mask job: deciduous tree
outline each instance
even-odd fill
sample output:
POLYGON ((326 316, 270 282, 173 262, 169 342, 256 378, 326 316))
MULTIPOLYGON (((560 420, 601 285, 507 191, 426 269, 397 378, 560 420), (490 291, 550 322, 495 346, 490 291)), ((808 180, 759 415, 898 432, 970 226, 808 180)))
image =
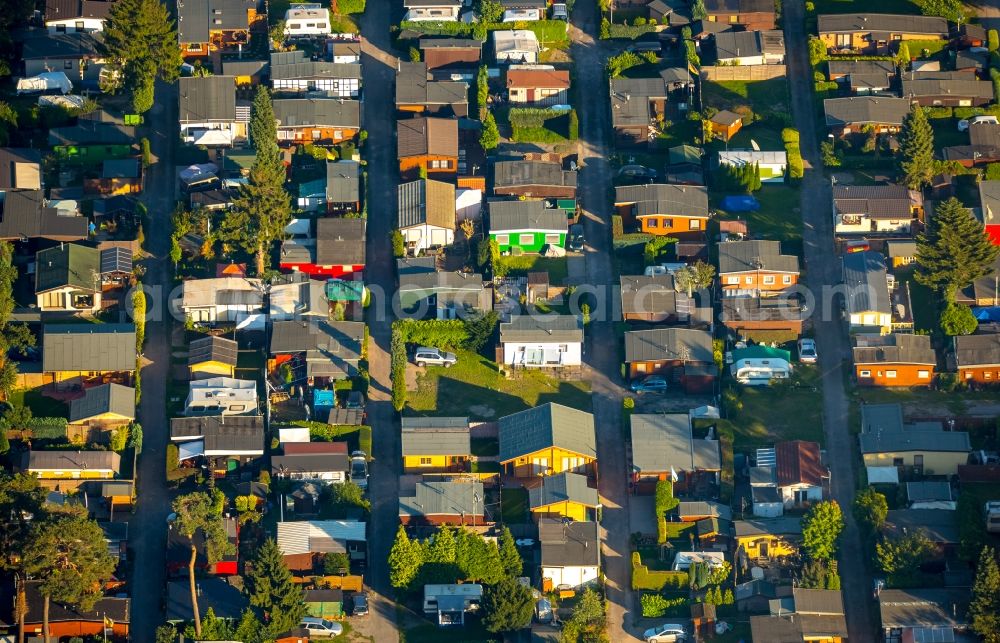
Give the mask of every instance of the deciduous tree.
POLYGON ((504 8, 500 2, 496 0, 477 0, 475 12, 481 22, 488 23, 497 23, 501 21, 503 17, 504 8))
POLYGON ((813 506, 802 519, 803 548, 811 560, 829 560, 835 557, 837 546, 837 540, 844 526, 844 521, 841 509, 836 501, 822 501, 813 506))
POLYGON ((888 506, 885 496, 870 485, 856 495, 852 509, 855 519, 859 525, 870 537, 880 530, 886 519, 888 511, 888 506))
POLYGON ((715 275, 715 267, 700 260, 694 264, 686 266, 675 272, 674 279, 678 287, 687 292, 688 297, 692 297, 695 289, 708 288, 713 282, 715 275))
MULTIPOLYGON (((223 521, 220 503, 207 492, 197 491, 175 498, 172 508, 176 516, 171 528, 189 541, 190 555, 188 566, 194 625, 196 636, 201 637, 201 622, 197 599, 197 591, 195 577, 195 569, 199 550, 195 537, 200 534, 203 552, 206 562, 210 565, 216 563, 233 550, 231 543, 229 543, 223 521)), ((217 490, 213 490, 215 494, 222 494, 217 490)))
MULTIPOLYGON (((25 474, 9 475, 0 471, 0 516, 9 517, 3 521, 3 527, 0 531, 0 570, 7 572, 23 580, 25 575, 24 561, 25 549, 29 542, 29 535, 33 520, 41 520, 43 516, 43 508, 46 494, 34 476, 25 474)), ((15 599, 15 608, 14 615, 19 625, 19 643, 23 643, 24 635, 25 597, 23 583, 18 583, 18 594, 15 599)))
POLYGON ((504 578, 494 585, 486 587, 483 597, 483 606, 484 610, 483 623, 490 633, 511 632, 525 628, 530 624, 533 612, 534 602, 530 589, 519 583, 515 578, 504 578))
POLYGON ((1000 570, 997 565, 996 554, 992 547, 983 547, 976 568, 976 575, 972 590, 972 600, 969 606, 969 617, 973 631, 979 635, 985 643, 1000 643, 1000 570))
POLYGON ((254 557, 250 572, 247 576, 247 591, 252 606, 261 610, 269 620, 269 629, 274 635, 295 627, 306 613, 303 591, 293 581, 292 575, 284 561, 283 554, 273 539, 268 538, 257 551, 254 557))
POLYGON ((965 9, 962 0, 914 0, 914 2, 919 8, 922 14, 928 16, 939 16, 944 17, 953 22, 959 22, 965 17, 965 9))
POLYGON ((936 548, 923 530, 915 530, 903 535, 895 537, 888 537, 876 545, 876 559, 881 570, 887 574, 887 582, 894 587, 913 587, 922 583, 922 576, 919 568, 934 555, 936 548))
POLYGON ((927 231, 917 238, 916 270, 915 277, 918 282, 941 293, 947 302, 953 302, 958 290, 991 273, 993 263, 1000 252, 1000 246, 994 246, 985 233, 983 225, 954 197, 938 204, 927 231))
POLYGON ((708 13, 703 0, 694 0, 691 6, 692 20, 702 20, 708 16, 708 13))
POLYGON ((941 314, 939 323, 942 331, 946 335, 951 336, 968 335, 974 333, 978 325, 978 322, 975 317, 970 308, 964 305, 948 302, 941 314))
POLYGON ((407 588, 417 575, 423 562, 419 543, 414 543, 409 537, 404 527, 400 525, 397 530, 397 534, 388 558, 390 582, 394 588, 403 589, 407 588))
POLYGON ((902 182, 912 189, 919 189, 928 184, 933 174, 933 160, 934 147, 933 132, 923 108, 914 102, 909 113, 904 119, 899 137, 900 149, 899 153, 900 169, 902 176, 902 182))

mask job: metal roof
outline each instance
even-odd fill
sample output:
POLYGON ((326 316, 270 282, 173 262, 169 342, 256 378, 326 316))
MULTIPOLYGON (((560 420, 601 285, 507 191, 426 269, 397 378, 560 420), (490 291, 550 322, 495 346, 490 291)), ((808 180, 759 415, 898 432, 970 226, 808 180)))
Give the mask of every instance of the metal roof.
POLYGON ((85 389, 83 397, 71 400, 70 405, 69 421, 74 423, 83 421, 105 413, 115 414, 128 419, 135 419, 136 405, 135 389, 114 383, 109 383, 85 389))
POLYGON ((25 459, 28 470, 64 470, 73 471, 78 470, 101 471, 110 470, 118 474, 120 467, 120 455, 112 451, 90 451, 72 450, 50 451, 28 450, 25 459))
POLYGON ((395 101, 397 105, 455 105, 468 103, 468 84, 462 81, 442 80, 435 80, 428 78, 427 65, 422 62, 400 62, 396 77, 396 86, 395 101))
POLYGON ((0 239, 18 240, 23 236, 29 239, 44 238, 60 241, 73 241, 86 239, 88 235, 88 218, 81 216, 65 216, 53 208, 43 207, 44 198, 41 190, 16 190, 6 192, 0 203, 0 239))
POLYGON ((720 242, 718 245, 718 262, 720 274, 744 272, 753 272, 759 270, 770 272, 799 273, 799 258, 794 255, 784 255, 781 251, 781 245, 780 241, 758 240, 720 242))
POLYGON ((958 367, 965 367, 995 365, 1000 365, 1000 334, 983 334, 981 335, 957 336, 953 338, 956 363, 958 367))
POLYGON ((530 186, 577 187, 577 175, 575 171, 569 170, 563 170, 559 163, 542 161, 499 161, 494 163, 494 189, 530 186))
POLYGON ((4 190, 17 189, 25 189, 36 190, 41 188, 41 151, 24 148, 0 148, 0 189, 4 190))
POLYGON ((871 364, 913 364, 934 366, 937 362, 936 354, 931 344, 931 337, 924 335, 894 334, 886 337, 876 345, 868 346, 855 346, 852 351, 854 365, 871 364))
POLYGON ((843 269, 844 283, 847 289, 846 298, 846 307, 851 314, 875 311, 891 315, 892 306, 888 288, 886 267, 883 255, 874 251, 858 252, 843 255, 843 269))
POLYGON ((403 455, 443 455, 466 456, 471 455, 471 435, 467 417, 422 417, 420 418, 402 418, 401 442, 403 455))
POLYGON ((364 332, 365 323, 349 321, 334 322, 322 321, 295 321, 277 321, 272 323, 270 350, 271 355, 303 352, 315 350, 332 360, 347 361, 359 361, 364 332))
POLYGON ((500 323, 500 344, 521 342, 536 343, 579 343, 583 341, 584 335, 581 321, 574 315, 519 315, 511 318, 511 322, 500 323))
POLYGON ((314 79, 362 79, 360 63, 336 63, 319 60, 311 60, 303 49, 284 52, 270 52, 270 79, 275 80, 314 79))
POLYGON ((345 552, 347 542, 364 542, 366 538, 366 523, 355 520, 323 520, 317 521, 280 522, 277 526, 277 545, 285 556, 312 553, 345 552))
POLYGON ((435 156, 458 157, 458 120, 449 118, 419 117, 397 121, 397 154, 398 158, 430 155, 435 156))
POLYGON ((400 229, 425 224, 453 230, 456 226, 456 213, 455 186, 449 183, 428 179, 417 179, 419 180, 399 184, 397 190, 397 219, 397 224, 400 229))
POLYGON ((500 418, 499 423, 499 461, 504 462, 554 446, 577 453, 588 458, 596 458, 596 440, 593 414, 553 403, 548 403, 500 418))
POLYGON ((360 165, 357 161, 342 160, 335 162, 327 162, 326 167, 326 182, 325 195, 328 202, 335 203, 356 203, 360 201, 360 165))
POLYGON ((76 371, 99 372, 134 371, 136 367, 135 325, 131 323, 100 324, 96 323, 45 325, 42 332, 42 371, 47 372, 76 371))
POLYGON ((196 123, 213 121, 236 122, 236 91, 235 76, 208 76, 206 77, 180 77, 179 82, 179 119, 180 123, 191 122, 196 123))
POLYGON ((912 425, 904 424, 901 404, 868 404, 861 407, 861 430, 859 441, 862 453, 883 453, 917 451, 942 452, 969 452, 971 447, 968 433, 956 431, 945 431, 939 422, 928 422, 912 425))
POLYGON ((719 470, 721 466, 721 456, 718 441, 693 438, 689 417, 685 414, 634 414, 630 417, 631 433, 633 448, 633 469, 640 473, 659 473, 672 471, 719 470))
POLYGON ((676 313, 678 309, 678 298, 686 300, 685 296, 675 290, 673 276, 668 274, 651 276, 637 275, 638 276, 621 275, 620 280, 621 306, 623 314, 637 313, 641 314, 676 313))
POLYGON ((101 261, 101 253, 97 249, 73 243, 63 244, 39 251, 36 256, 35 293, 42 293, 61 288, 68 287, 92 293, 100 291, 101 261))
POLYGON ((563 502, 572 502, 591 507, 595 507, 600 503, 597 489, 589 486, 587 476, 577 473, 564 472, 540 477, 541 485, 529 488, 529 506, 533 509, 540 508, 563 502))
POLYGON ((615 188, 615 204, 634 204, 634 210, 637 217, 650 216, 656 214, 707 218, 709 213, 707 187, 699 186, 664 184, 647 184, 643 185, 619 186, 615 188))
POLYGON ((262 455, 264 451, 265 434, 263 417, 251 415, 215 415, 211 416, 180 417, 170 419, 170 439, 176 442, 203 441, 205 455, 262 455))
POLYGON ((968 589, 925 588, 923 589, 883 589, 878 596, 881 621, 884 628, 964 628, 968 626, 967 609, 971 594, 968 589))
POLYGON ((320 99, 302 98, 279 98, 272 101, 273 110, 278 123, 278 128, 324 126, 329 127, 360 128, 360 101, 338 98, 324 98, 320 99))
POLYGON ((568 223, 565 210, 547 208, 544 201, 538 200, 493 200, 488 202, 489 222, 489 232, 493 234, 512 231, 529 230, 564 232, 568 230, 568 223))
POLYGON ((819 444, 815 442, 797 440, 775 443, 776 467, 776 479, 777 485, 782 487, 800 484, 805 484, 818 487, 822 485, 823 479, 829 476, 827 469, 822 463, 819 444))
POLYGON ((319 265, 364 265, 366 260, 366 220, 358 218, 337 218, 331 217, 316 220, 316 237, 315 263, 319 265))
POLYGON ((443 481, 421 481, 416 483, 415 494, 411 496, 399 495, 399 516, 409 516, 413 517, 430 516, 482 515, 485 511, 483 482, 467 480, 445 480, 443 481))
POLYGON ((190 43, 208 43, 212 31, 250 30, 250 12, 257 10, 257 0, 177 0, 177 23, 178 39, 181 44, 190 43))
POLYGON ((950 483, 946 481, 924 481, 906 482, 907 502, 948 501, 953 500, 952 492, 950 483))
POLYGON ((114 273, 123 273, 130 274, 133 268, 132 253, 128 247, 117 246, 100 250, 100 271, 102 275, 106 275, 114 273))
POLYGON ((561 519, 549 518, 541 518, 538 524, 539 540, 541 544, 541 558, 540 562, 543 567, 560 567, 595 566, 599 565, 600 557, 599 524, 591 521, 579 521, 567 522, 561 519))
POLYGON ((679 328, 659 328, 649 330, 627 331, 625 335, 625 362, 665 360, 679 360, 687 362, 697 362, 714 363, 714 357, 711 334, 702 330, 679 328))
POLYGON ((939 36, 946 39, 949 34, 948 23, 945 18, 932 16, 872 13, 860 13, 858 14, 842 14, 822 15, 818 16, 818 33, 854 32, 861 33, 875 32, 880 33, 897 33, 939 36))
POLYGON ((865 96, 825 99, 824 104, 825 117, 827 126, 840 126, 856 124, 869 124, 902 125, 904 119, 910 111, 910 100, 901 98, 865 96))
POLYGON ((188 365, 192 367, 208 361, 214 361, 236 367, 238 358, 238 345, 236 341, 218 336, 210 336, 192 341, 189 345, 188 358, 188 365))

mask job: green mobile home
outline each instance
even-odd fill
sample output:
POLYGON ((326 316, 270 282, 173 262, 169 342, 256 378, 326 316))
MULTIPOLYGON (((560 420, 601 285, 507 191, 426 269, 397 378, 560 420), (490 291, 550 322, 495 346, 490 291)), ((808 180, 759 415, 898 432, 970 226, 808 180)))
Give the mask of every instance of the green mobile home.
POLYGON ((501 253, 541 253, 550 245, 565 248, 568 225, 567 214, 563 209, 547 209, 543 200, 526 201, 494 201, 489 203, 489 232, 491 240, 496 240, 501 253))

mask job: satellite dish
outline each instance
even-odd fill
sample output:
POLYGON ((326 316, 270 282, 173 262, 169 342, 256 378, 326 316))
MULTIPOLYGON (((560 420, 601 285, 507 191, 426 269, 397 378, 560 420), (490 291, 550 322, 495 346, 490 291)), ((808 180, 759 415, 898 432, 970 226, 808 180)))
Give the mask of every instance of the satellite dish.
POLYGON ((755 140, 751 139, 750 143, 753 150, 758 152, 761 151, 759 146, 756 142, 755 140))

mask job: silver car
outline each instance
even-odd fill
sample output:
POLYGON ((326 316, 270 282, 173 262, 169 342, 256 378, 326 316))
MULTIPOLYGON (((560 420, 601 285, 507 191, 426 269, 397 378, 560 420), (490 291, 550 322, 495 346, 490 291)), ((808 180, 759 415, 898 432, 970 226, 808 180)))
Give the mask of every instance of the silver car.
POLYGON ((355 451, 351 453, 351 459, 350 480, 363 490, 367 490, 368 478, 367 454, 363 451, 355 451))
POLYGON ((426 347, 421 347, 416 349, 414 357, 414 361, 417 366, 422 367, 429 365, 436 365, 448 368, 457 363, 457 358, 454 353, 446 352, 436 348, 426 347))

